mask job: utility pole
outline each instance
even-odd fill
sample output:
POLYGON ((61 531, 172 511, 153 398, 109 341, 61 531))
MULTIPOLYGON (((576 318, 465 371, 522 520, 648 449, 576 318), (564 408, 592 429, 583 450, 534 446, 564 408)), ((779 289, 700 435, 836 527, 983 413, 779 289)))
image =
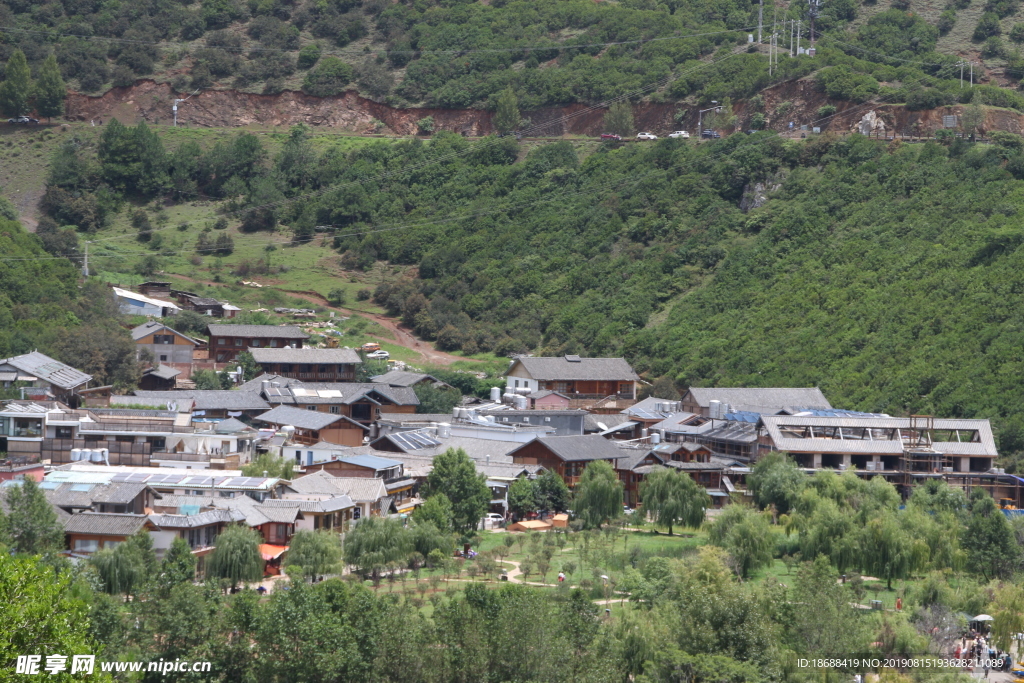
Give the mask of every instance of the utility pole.
POLYGON ((973 61, 971 61, 970 64, 970 85, 972 89, 973 87, 973 61))
POLYGON ((85 252, 82 273, 83 273, 83 277, 88 278, 89 274, 88 261, 88 249, 90 242, 85 240, 85 252))
POLYGON ((797 19, 796 38, 796 56, 798 57, 800 54, 800 41, 801 35, 802 21, 797 19))
POLYGON ((760 0, 759 5, 758 31, 758 43, 761 44, 762 42, 762 34, 763 12, 763 0, 760 0))
POLYGON ((960 87, 962 90, 963 84, 963 72, 965 64, 964 60, 960 60, 957 64, 960 68, 960 87))
POLYGON ((177 120, 178 104, 186 102, 189 99, 197 94, 201 90, 197 89, 197 90, 184 99, 174 99, 172 108, 174 120, 174 127, 178 126, 177 125, 177 120))
POLYGON ((810 38, 811 48, 814 48, 814 25, 820 9, 820 0, 808 0, 810 24, 810 38))

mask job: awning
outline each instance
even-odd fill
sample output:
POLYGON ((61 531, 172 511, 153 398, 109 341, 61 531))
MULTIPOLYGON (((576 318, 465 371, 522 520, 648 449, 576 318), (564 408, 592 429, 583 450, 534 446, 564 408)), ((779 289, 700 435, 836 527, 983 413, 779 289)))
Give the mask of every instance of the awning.
POLYGON ((977 622, 990 621, 994 621, 994 618, 992 616, 985 614, 980 614, 982 615, 975 616, 971 621, 977 622))
POLYGON ((631 429, 637 426, 640 423, 633 421, 627 421, 619 425, 605 430, 598 433, 602 436, 620 431, 631 429))
POLYGON ((267 544, 260 544, 259 548, 262 558, 266 561, 270 561, 276 559, 285 553, 289 548, 286 546, 282 546, 267 544))

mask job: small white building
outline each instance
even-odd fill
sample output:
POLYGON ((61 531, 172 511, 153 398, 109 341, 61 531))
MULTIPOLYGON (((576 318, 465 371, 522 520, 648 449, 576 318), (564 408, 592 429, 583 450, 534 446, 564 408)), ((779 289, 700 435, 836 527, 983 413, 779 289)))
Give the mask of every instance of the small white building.
POLYGON ((166 317, 180 312, 180 307, 173 302, 156 299, 124 289, 112 287, 114 294, 117 299, 121 312, 127 314, 157 317, 166 317))

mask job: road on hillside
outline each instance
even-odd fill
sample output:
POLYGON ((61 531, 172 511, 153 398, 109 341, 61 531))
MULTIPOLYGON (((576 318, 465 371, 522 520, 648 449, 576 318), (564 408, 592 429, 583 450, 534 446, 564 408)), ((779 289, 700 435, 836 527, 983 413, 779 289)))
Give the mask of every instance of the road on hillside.
MULTIPOLYGON (((315 292, 290 290, 277 287, 271 287, 278 291, 340 313, 344 315, 360 315, 373 321, 392 332, 394 339, 389 341, 409 349, 420 355, 424 363, 447 366, 456 361, 467 360, 474 360, 452 355, 434 349, 431 344, 416 337, 396 320, 387 316, 333 306, 328 303, 325 297, 315 292)), ((212 286, 224 286, 220 283, 193 278, 179 274, 172 275, 196 283, 212 286)), ((296 322, 301 325, 301 320, 296 322)))

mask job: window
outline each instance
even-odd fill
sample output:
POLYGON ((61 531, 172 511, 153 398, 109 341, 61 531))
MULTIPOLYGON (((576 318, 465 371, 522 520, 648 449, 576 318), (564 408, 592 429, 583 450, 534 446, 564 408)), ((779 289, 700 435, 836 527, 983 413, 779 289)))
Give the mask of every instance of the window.
POLYGON ((98 540, 94 539, 76 539, 74 543, 74 550, 81 552, 96 552, 98 549, 98 540))
POLYGON ((276 339, 271 339, 269 342, 269 347, 273 348, 277 348, 279 344, 278 340, 276 339))
POLYGON ((293 371, 292 364, 279 364, 280 372, 285 373, 289 373, 293 371))
POLYGON ((114 549, 122 543, 121 541, 111 541, 107 540, 109 541, 104 541, 103 545, 104 549, 114 549))
POLYGON ((227 340, 223 338, 218 338, 217 341, 217 345, 225 345, 227 344, 227 340))
POLYGON ((313 522, 314 520, 314 530, 318 530, 320 527, 320 518, 319 516, 315 516, 313 522))
POLYGON ((217 534, 217 530, 215 526, 209 526, 205 528, 205 546, 214 546, 217 534))
POLYGON ((318 366, 318 372, 322 373, 326 373, 331 372, 331 366, 325 365, 322 365, 318 366))
POLYGON ((357 506, 353 508, 353 520, 357 520, 361 518, 361 507, 357 506))
POLYGON ((315 405, 310 405, 306 406, 306 409, 310 411, 315 411, 317 410, 317 406, 315 405))
POLYGON ((519 380, 514 380, 514 388, 519 388, 519 380))
POLYGON ((295 460, 296 464, 301 465, 301 450, 296 450, 295 453, 295 460))
POLYGON ((219 491, 219 496, 223 498, 234 498, 235 496, 235 492, 231 491, 221 491, 220 493, 219 491))
MULTIPOLYGON (((56 427, 56 438, 72 438, 73 434, 73 428, 69 427, 56 427)), ((3 429, 0 429, 0 433, 2 433, 3 429)))
POLYGON ((128 443, 130 444, 135 442, 135 437, 130 435, 118 435, 115 440, 119 443, 128 443))
POLYGON ((174 343, 174 339, 173 335, 154 335, 154 344, 168 345, 172 345, 174 343))
POLYGON ((528 417, 523 417, 521 422, 528 423, 530 422, 530 418, 528 417))
POLYGON ((188 530, 188 543, 191 548, 195 548, 201 545, 201 529, 192 528, 188 530))
POLYGON ((165 354, 159 356, 159 360, 162 362, 167 362, 168 360, 168 356, 165 354))
POLYGON ((551 422, 551 417, 545 417, 544 420, 546 422, 551 422))
POLYGON ((207 494, 203 491, 199 490, 189 490, 187 495, 198 496, 203 496, 207 494))
POLYGON ((259 348, 261 345, 260 340, 256 339, 252 339, 251 342, 250 346, 254 348, 259 348))
POLYGON ((166 448, 166 437, 147 437, 146 440, 151 446, 152 450, 162 449, 166 448))
POLYGON ((238 338, 234 339, 234 346, 238 347, 242 347, 245 340, 241 339, 236 339, 238 338))
POLYGON ((329 412, 336 415, 340 414, 340 407, 338 406, 329 406, 329 412))
POLYGON ((506 422, 507 423, 509 421, 508 418, 509 417, 502 417, 502 422, 506 422))
POLYGON ((309 364, 301 364, 299 368, 299 371, 304 373, 308 373, 313 371, 313 366, 309 364))

